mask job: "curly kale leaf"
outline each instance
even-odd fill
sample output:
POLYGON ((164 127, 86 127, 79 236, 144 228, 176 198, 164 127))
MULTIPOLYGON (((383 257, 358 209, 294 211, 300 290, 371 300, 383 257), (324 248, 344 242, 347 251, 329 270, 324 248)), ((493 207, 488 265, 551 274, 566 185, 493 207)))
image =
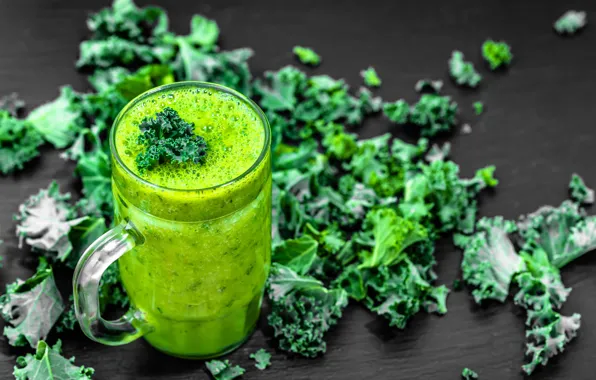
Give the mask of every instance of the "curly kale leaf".
POLYGON ((473 231, 474 224, 477 207, 475 198, 479 191, 494 184, 495 179, 491 177, 494 169, 485 168, 479 170, 473 179, 459 179, 459 167, 451 161, 442 161, 438 160, 426 165, 419 165, 420 172, 413 175, 405 182, 404 194, 398 206, 401 213, 406 218, 418 221, 426 221, 430 220, 438 232, 444 232, 457 230, 469 233, 473 231))
POLYGON ((19 213, 14 217, 17 222, 16 233, 19 238, 19 248, 24 242, 37 250, 55 253, 57 259, 63 260, 73 251, 73 246, 69 238, 71 228, 85 221, 86 217, 75 218, 76 214, 74 210, 67 202, 70 198, 70 194, 61 194, 57 182, 52 182, 48 188, 40 190, 38 194, 32 196, 19 206, 19 213))
POLYGON ((78 324, 74 308, 74 298, 72 293, 69 297, 68 302, 65 306, 65 310, 56 322, 55 326, 55 330, 59 333, 69 330, 72 331, 78 324))
POLYGON ((574 173, 569 184, 570 198, 574 201, 581 204, 590 204, 594 203, 595 197, 594 190, 586 186, 585 182, 583 180, 579 175, 574 173))
POLYGON ((383 106, 383 112, 387 117, 391 121, 398 124, 403 124, 407 123, 410 113, 410 106, 405 100, 401 99, 395 102, 391 103, 385 103, 383 106))
POLYGON ((365 223, 369 226, 372 236, 374 246, 371 252, 364 254, 363 260, 359 267, 360 269, 377 267, 382 265, 389 266, 393 265, 405 258, 404 250, 410 246, 418 242, 428 238, 427 230, 420 224, 398 216, 395 210, 387 208, 381 208, 372 211, 367 214, 365 223))
POLYGON ((482 78, 480 74, 476 71, 472 63, 464 61, 464 56, 462 52, 458 51, 453 51, 450 59, 449 60, 449 69, 451 77, 453 78, 458 85, 465 85, 471 87, 477 87, 480 82, 482 78))
POLYGON ((448 132, 456 125, 457 121, 456 116, 458 109, 458 104, 448 96, 439 95, 434 93, 426 93, 421 95, 417 103, 410 106, 403 100, 399 100, 394 103, 386 103, 383 110, 386 116, 392 121, 398 124, 411 124, 415 125, 420 129, 422 136, 431 137, 443 132, 448 132))
POLYGON ((255 360, 255 367, 259 369, 259 370, 263 370, 267 368, 267 367, 271 365, 271 354, 264 349, 260 349, 254 353, 250 354, 250 358, 255 360))
POLYGON ((139 126, 141 133, 138 139, 139 144, 145 146, 145 151, 139 154, 136 159, 137 166, 140 171, 150 170, 156 165, 166 161, 178 164, 188 162, 195 164, 201 164, 207 152, 207 146, 204 139, 194 133, 194 125, 183 120, 173 108, 166 107, 163 111, 159 112, 153 117, 147 117, 142 120, 139 126))
POLYGON ((554 309, 561 306, 570 290, 563 287, 557 269, 552 266, 552 270, 537 272, 526 272, 516 277, 520 290, 515 298, 516 303, 527 310, 526 353, 530 361, 522 367, 523 371, 529 375, 535 370, 538 365, 546 365, 549 359, 562 352, 568 343, 575 337, 580 326, 580 314, 574 314, 570 317, 562 315, 554 309))
POLYGON ((466 243, 461 266, 465 282, 474 287, 473 294, 476 303, 480 303, 484 300, 492 299, 504 302, 508 295, 510 286, 514 275, 527 269, 523 260, 517 253, 508 235, 516 230, 515 224, 500 217, 484 218, 477 223, 478 232, 468 239, 466 243))
POLYGON ((582 29, 586 26, 587 22, 586 12, 582 11, 568 10, 554 22, 553 26, 556 32, 561 35, 571 35, 576 33, 582 29))
POLYGON ((191 20, 191 31, 189 35, 181 37, 191 44, 200 46, 205 50, 214 50, 218 40, 220 31, 216 22, 199 15, 194 15, 191 20))
POLYGON ((14 118, 7 110, 0 110, 0 172, 4 174, 12 173, 13 171, 23 169, 25 163, 30 161, 39 155, 38 147, 43 143, 40 133, 28 122, 14 118))
POLYGON ((14 368, 13 374, 17 380, 90 380, 94 372, 94 368, 87 368, 83 366, 78 367, 74 365, 74 357, 67 359, 61 355, 61 348, 62 344, 59 339, 54 346, 50 347, 45 341, 40 341, 37 345, 35 355, 29 354, 17 357, 17 364, 14 368))
POLYGON ((437 287, 431 286, 432 276, 418 267, 409 259, 405 259, 400 263, 391 267, 383 266, 371 269, 367 269, 362 272, 362 280, 365 287, 364 305, 372 311, 388 319, 390 325, 401 329, 405 328, 408 320, 422 309, 444 315, 447 311, 446 302, 449 291, 444 285, 437 287))
POLYGON ((468 368, 464 368, 462 371, 461 375, 462 379, 467 380, 474 380, 479 378, 478 374, 474 371, 468 368))
POLYGON ((211 374, 215 380, 231 380, 237 378, 241 376, 245 373, 245 369, 237 365, 233 365, 227 360, 222 361, 218 360, 212 360, 205 363, 208 370, 211 374))
POLYGON ((318 242, 309 235, 304 235, 299 238, 286 240, 280 245, 275 248, 272 261, 286 266, 301 275, 307 274, 317 257, 318 242))
POLYGON ((360 73, 361 77, 363 78, 366 85, 370 87, 379 87, 383 83, 382 82, 376 71, 373 67, 369 67, 365 70, 362 70, 360 73))
POLYGON ((250 83, 252 78, 248 64, 248 60, 252 57, 253 51, 248 48, 235 49, 230 51, 214 52, 209 52, 194 46, 184 38, 177 38, 177 43, 179 50, 173 66, 179 80, 193 80, 214 82, 220 84, 233 88, 246 95, 250 95, 251 89, 250 83))
POLYGON ((293 51, 294 55, 298 58, 300 62, 306 65, 310 65, 315 66, 321 63, 321 58, 313 49, 306 47, 298 46, 294 46, 293 51))
POLYGON ((63 86, 61 90, 60 96, 53 101, 45 104, 31 111, 26 120, 39 132, 44 139, 52 144, 57 148, 64 148, 70 145, 74 141, 77 134, 84 126, 84 121, 81 108, 78 106, 79 98, 70 86, 63 86))
POLYGON ((165 61, 163 54, 167 57, 171 52, 165 53, 158 47, 153 47, 135 43, 115 36, 111 36, 102 40, 93 40, 83 41, 80 45, 80 56, 76 64, 78 68, 90 67, 95 68, 107 68, 120 65, 125 66, 130 66, 136 64, 147 64, 165 61))
POLYGON ((93 38, 98 40, 114 36, 142 44, 148 44, 165 33, 168 27, 168 20, 166 12, 162 9, 154 6, 143 8, 138 8, 132 0, 114 0, 111 8, 105 8, 96 13, 91 15, 87 21, 87 25, 89 29, 93 34, 93 38))
POLYGON ((509 66, 513 57, 509 45, 504 42, 497 42, 492 40, 488 40, 483 43, 482 48, 482 54, 484 58, 489 65, 491 70, 495 70, 500 67, 509 66))
POLYGON ((40 340, 46 337, 64 310, 64 303, 55 283, 52 269, 41 269, 33 276, 25 281, 18 280, 14 283, 7 285, 7 292, 0 297, 0 304, 2 316, 7 323, 4 329, 4 334, 8 339, 9 344, 16 346, 23 346, 27 344, 34 348, 40 340))
POLYGON ((268 318, 269 324, 273 327, 275 336, 278 340, 281 349, 308 357, 314 357, 326 351, 326 343, 323 336, 341 317, 343 308, 347 305, 347 293, 342 289, 336 289, 330 290, 324 287, 322 283, 314 278, 303 276, 280 264, 274 262, 268 282, 268 292, 271 302, 272 311, 268 318))
POLYGON ((575 202, 565 201, 559 207, 545 206, 522 218, 518 224, 521 235, 525 242, 523 250, 533 254, 537 251, 543 251, 551 264, 557 268, 561 268, 570 262, 596 248, 596 217, 586 217, 575 202))
POLYGON ((111 168, 109 155, 100 148, 95 148, 94 150, 82 155, 78 161, 75 171, 81 178, 83 186, 82 190, 84 197, 79 204, 86 214, 90 215, 110 217, 113 213, 113 198, 111 192, 111 168))

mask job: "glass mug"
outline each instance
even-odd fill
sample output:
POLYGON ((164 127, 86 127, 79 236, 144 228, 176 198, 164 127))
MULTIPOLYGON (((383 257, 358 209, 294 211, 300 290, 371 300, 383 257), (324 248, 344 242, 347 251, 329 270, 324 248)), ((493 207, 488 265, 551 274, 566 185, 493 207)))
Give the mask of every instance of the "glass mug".
MULTIPOLYGON (((271 185, 270 128, 265 116, 254 102, 232 89, 204 82, 178 82, 153 89, 135 98, 120 112, 111 129, 109 138, 112 164, 112 190, 115 202, 115 227, 96 240, 83 254, 75 270, 73 282, 76 315, 83 332, 91 339, 107 345, 122 345, 143 336, 154 348, 171 355, 188 358, 207 358, 222 355, 240 346, 254 330, 259 315, 264 286, 270 268, 271 246, 271 185), (142 179, 125 165, 116 148, 116 138, 123 119, 143 103, 185 89, 197 91, 207 91, 227 97, 229 107, 242 105, 241 112, 247 113, 262 129, 263 146, 257 159, 244 173, 226 182, 212 187, 180 190, 160 186, 142 179), (101 277, 106 268, 118 259, 122 282, 131 302, 131 308, 118 320, 104 320, 100 314, 98 288, 101 277)), ((191 112, 214 112, 212 105, 204 104, 191 112)), ((176 109, 176 99, 170 105, 176 109)))

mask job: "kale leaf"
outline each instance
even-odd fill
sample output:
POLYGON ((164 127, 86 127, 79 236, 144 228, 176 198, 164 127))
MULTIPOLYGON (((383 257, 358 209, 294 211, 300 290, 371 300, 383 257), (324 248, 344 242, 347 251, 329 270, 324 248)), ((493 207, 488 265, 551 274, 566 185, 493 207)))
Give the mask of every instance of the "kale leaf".
POLYGON ((268 294, 271 301, 271 312, 268 318, 269 324, 273 327, 275 336, 278 340, 281 349, 308 357, 314 357, 326 351, 326 343, 323 339, 325 334, 340 318, 343 310, 348 302, 346 292, 342 289, 334 289, 330 290, 324 287, 322 283, 314 278, 300 275, 291 269, 278 263, 273 263, 268 283, 268 294))
POLYGON ((509 66, 513 57, 510 47, 504 42, 497 42, 492 40, 488 40, 483 43, 482 48, 482 54, 484 58, 489 65, 491 70, 495 70, 500 67, 509 66))
POLYGON ((321 57, 313 50, 311 48, 299 46, 294 46, 293 51, 294 55, 298 58, 300 62, 306 65, 310 65, 315 66, 321 63, 321 57))
POLYGON ((461 375, 462 379, 467 380, 474 380, 479 378, 478 374, 474 371, 468 368, 464 368, 462 371, 461 375))
POLYGON ((587 187, 583 180, 579 175, 574 173, 572 177, 569 185, 570 197, 572 200, 581 204, 590 204, 594 203, 595 198, 595 194, 593 189, 587 187))
POLYGON ((137 167, 141 172, 152 169, 156 165, 166 161, 178 164, 188 162, 195 164, 199 164, 203 161, 207 151, 207 146, 204 139, 194 133, 194 124, 189 123, 182 119, 174 109, 166 107, 163 111, 159 112, 153 117, 147 117, 142 120, 139 127, 142 132, 138 139, 138 143, 145 146, 145 151, 140 153, 136 159, 137 167))
POLYGON ((255 367, 259 369, 259 370, 263 370, 267 368, 267 367, 271 365, 271 354, 264 349, 260 348, 262 349, 260 349, 254 353, 250 354, 250 358, 255 360, 255 367))
POLYGON ((44 341, 39 341, 36 351, 34 355, 29 353, 25 356, 18 356, 13 374, 17 380, 90 380, 94 372, 94 368, 87 368, 83 366, 78 367, 74 365, 74 357, 67 359, 61 355, 61 348, 62 344, 59 339, 52 348, 44 341))
POLYGON ((237 378, 241 376, 245 373, 245 369, 239 366, 238 365, 234 366, 227 360, 222 361, 218 360, 212 360, 205 363, 208 370, 211 374, 215 380, 231 380, 237 378))
POLYGON ((476 71, 472 63, 464 61, 464 56, 462 52, 458 51, 453 51, 450 59, 449 60, 449 71, 451 76, 455 81, 459 85, 465 85, 471 87, 477 87, 480 82, 482 78, 480 74, 476 71))
POLYGON ((586 26, 587 22, 586 12, 582 11, 568 10, 554 22, 553 26, 556 32, 561 35, 573 35, 586 26))
POLYGON ((45 339, 48 334, 64 310, 64 303, 55 283, 52 270, 50 268, 40 270, 33 276, 25 281, 18 280, 14 283, 7 285, 7 292, 0 297, 0 305, 2 316, 7 323, 4 329, 4 334, 7 338, 10 345, 17 346, 23 346, 27 344, 34 348, 40 340, 45 339))
POLYGON ((361 70, 360 74, 364 80, 365 84, 370 87, 380 87, 380 86, 382 82, 376 71, 373 67, 369 67, 365 70, 361 70))
POLYGON ((16 170, 24 169, 24 164, 30 161, 39 155, 38 147, 43 143, 41 135, 29 122, 17 119, 5 110, 0 110, 0 172, 4 174, 9 174, 16 170))

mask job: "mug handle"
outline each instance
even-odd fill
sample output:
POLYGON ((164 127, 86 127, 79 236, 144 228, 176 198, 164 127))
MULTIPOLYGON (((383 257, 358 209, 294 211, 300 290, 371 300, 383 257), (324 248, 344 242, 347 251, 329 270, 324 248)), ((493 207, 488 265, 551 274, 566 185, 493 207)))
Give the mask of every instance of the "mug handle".
POLYGON ((83 332, 91 339, 100 343, 113 346, 126 344, 152 331, 152 327, 146 322, 142 313, 131 306, 123 316, 116 320, 104 320, 100 314, 99 284, 104 271, 121 256, 134 247, 145 243, 142 235, 130 221, 124 221, 106 232, 88 247, 81 257, 74 272, 73 283, 74 306, 77 319, 83 332))

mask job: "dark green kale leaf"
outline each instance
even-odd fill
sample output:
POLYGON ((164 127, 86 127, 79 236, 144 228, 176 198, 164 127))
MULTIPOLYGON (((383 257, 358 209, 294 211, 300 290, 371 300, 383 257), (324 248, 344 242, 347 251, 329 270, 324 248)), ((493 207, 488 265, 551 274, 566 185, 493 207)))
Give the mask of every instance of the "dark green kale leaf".
POLYGON ((272 261, 284 265, 302 275, 306 274, 310 269, 317 256, 318 242, 310 236, 304 235, 299 238, 286 240, 280 245, 275 248, 272 261))
POLYGON ((23 346, 28 344, 32 347, 36 346, 40 340, 46 337, 64 310, 64 304, 61 296, 56 286, 51 268, 47 268, 39 271, 26 281, 18 280, 14 283, 7 285, 7 292, 0 297, 0 305, 2 316, 7 323, 4 329, 4 334, 8 339, 9 344, 15 346, 23 346))
POLYGON ((590 204, 594 203, 595 195, 594 190, 586 186, 585 182, 583 180, 579 175, 574 173, 572 176, 569 186, 570 196, 572 200, 580 204, 590 204))
POLYGON ((87 25, 89 29, 93 34, 93 39, 105 39, 111 36, 115 36, 127 40, 141 44, 149 44, 164 34, 168 28, 168 20, 166 12, 160 8, 152 6, 144 8, 138 8, 132 0, 114 0, 111 8, 105 8, 96 13, 91 15, 87 21, 87 25))
POLYGON ((474 380, 479 378, 478 374, 474 371, 468 368, 464 368, 462 371, 461 375, 462 379, 467 380, 474 380))
POLYGON ((322 283, 314 278, 300 275, 289 268, 277 263, 273 263, 267 287, 269 297, 271 301, 271 312, 268 318, 269 324, 273 327, 275 336, 278 340, 281 349, 308 357, 314 357, 326 351, 326 343, 323 336, 340 318, 343 310, 348 302, 346 292, 342 289, 334 289, 330 290, 324 287, 322 283))
POLYGON ((491 70, 495 70, 500 67, 509 66, 513 57, 510 47, 504 42, 497 42, 492 40, 488 40, 483 43, 482 48, 482 54, 484 58, 490 66, 491 70))
POLYGON ((310 65, 315 66, 321 63, 321 57, 313 50, 311 48, 299 46, 294 46, 293 51, 294 55, 298 58, 300 62, 306 65, 310 65))
POLYGON ((44 341, 39 341, 35 354, 29 354, 17 357, 17 364, 14 368, 13 374, 17 380, 90 380, 94 372, 94 368, 87 368, 83 366, 78 367, 74 365, 74 357, 67 359, 61 356, 61 342, 59 339, 52 348, 44 341))
POLYGON ((480 82, 482 78, 480 74, 476 71, 472 63, 464 61, 464 56, 462 52, 458 51, 453 51, 450 59, 449 60, 449 69, 451 77, 453 78, 458 85, 465 85, 471 87, 477 87, 480 82))
POLYGON ((456 125, 457 121, 456 116, 458 109, 458 104, 448 96, 444 96, 432 93, 426 93, 421 95, 417 103, 410 105, 403 100, 399 100, 393 103, 385 103, 383 110, 386 116, 392 121, 397 124, 411 124, 419 126, 422 136, 431 137, 443 132, 448 132, 456 125))
POLYGON ((233 88, 246 95, 250 95, 251 87, 251 74, 248 64, 248 60, 253 56, 253 51, 248 48, 237 49, 229 51, 215 52, 211 52, 195 47, 185 39, 179 37, 176 41, 179 48, 173 67, 177 77, 180 80, 193 80, 213 82, 233 88))
POLYGON ((245 369, 237 365, 234 366, 227 360, 222 361, 218 360, 212 360, 205 363, 208 370, 211 374, 215 380, 231 380, 237 378, 241 376, 245 373, 245 369))
POLYGON ((138 139, 139 144, 145 146, 145 151, 139 154, 136 159, 137 166, 140 171, 150 170, 156 165, 166 161, 178 164, 188 162, 195 164, 201 164, 207 152, 207 146, 204 139, 194 133, 194 125, 183 120, 173 108, 166 107, 163 111, 159 112, 153 117, 147 117, 143 119, 139 127, 142 132, 138 139))
POLYGON ((556 32, 561 35, 573 35, 586 26, 587 22, 586 12, 582 11, 568 10, 554 22, 553 26, 556 32))
POLYGON ((24 164, 30 161, 39 155, 38 147, 44 142, 41 135, 29 122, 17 119, 5 110, 0 110, 0 172, 4 174, 8 174, 24 168, 24 164))
POLYGON ((380 86, 382 82, 376 71, 373 67, 369 67, 365 70, 361 70, 360 74, 364 80, 365 84, 370 87, 380 87, 380 86))
POLYGON ((513 245, 507 235, 516 231, 515 223, 505 220, 501 217, 483 218, 477 224, 477 232, 465 241, 463 259, 461 266, 464 280, 475 289, 472 292, 476 303, 480 303, 484 300, 492 299, 504 302, 509 293, 509 288, 515 274, 525 271, 526 267, 524 260, 517 254, 513 245))
POLYGON ((259 369, 259 370, 263 370, 267 368, 267 367, 271 365, 271 354, 264 349, 260 348, 262 349, 260 349, 254 353, 250 354, 250 358, 255 360, 255 367, 259 369))
POLYGON ((85 68, 87 67, 103 69, 118 65, 129 66, 136 64, 145 64, 156 63, 166 61, 162 54, 167 57, 170 53, 162 53, 161 49, 139 44, 114 36, 101 40, 91 40, 83 41, 80 45, 80 56, 76 64, 78 68, 85 68))
POLYGON ((74 141, 77 134, 84 126, 84 121, 81 108, 78 105, 79 98, 70 86, 63 86, 61 90, 60 96, 53 101, 45 104, 31 111, 26 120, 37 130, 45 140, 49 142, 57 148, 64 148, 70 145, 74 141))

